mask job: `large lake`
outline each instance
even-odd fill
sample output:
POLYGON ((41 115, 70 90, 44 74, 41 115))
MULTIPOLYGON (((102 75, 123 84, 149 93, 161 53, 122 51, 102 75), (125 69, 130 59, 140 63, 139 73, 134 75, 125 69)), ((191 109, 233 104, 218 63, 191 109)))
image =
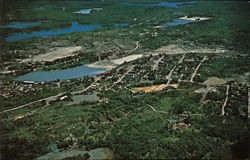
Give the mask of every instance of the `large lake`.
POLYGON ((100 68, 92 68, 84 66, 77 66, 79 67, 75 67, 67 69, 56 71, 40 71, 28 73, 17 78, 15 79, 18 81, 29 81, 44 82, 48 82, 58 80, 66 80, 80 78, 86 76, 94 76, 97 74, 106 72, 106 69, 100 68))
POLYGON ((21 29, 26 28, 32 26, 40 25, 42 23, 40 22, 16 22, 18 23, 13 23, 5 25, 1 25, 0 28, 10 28, 21 29))
MULTIPOLYGON (((15 33, 5 38, 6 41, 16 41, 30 38, 37 37, 45 37, 50 36, 63 34, 77 32, 86 32, 91 31, 102 28, 108 28, 98 24, 92 25, 84 25, 77 23, 79 22, 73 21, 71 27, 57 30, 39 31, 38 32, 26 33, 15 33)), ((128 24, 126 23, 122 23, 120 24, 116 24, 109 27, 121 27, 128 26, 128 24)))
POLYGON ((152 3, 123 3, 124 5, 137 6, 159 6, 168 7, 177 8, 186 7, 188 5, 193 4, 196 2, 194 1, 188 1, 184 2, 168 2, 152 3))

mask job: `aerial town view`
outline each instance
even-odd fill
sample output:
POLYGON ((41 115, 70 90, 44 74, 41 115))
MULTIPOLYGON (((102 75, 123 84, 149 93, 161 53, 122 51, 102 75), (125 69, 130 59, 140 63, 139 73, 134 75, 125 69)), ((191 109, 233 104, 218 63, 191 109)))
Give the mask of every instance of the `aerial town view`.
POLYGON ((211 159, 248 160, 249 154, 250 82, 250 1, 241 1, 163 0, 5 0, 1 0, 0 45, 0 160, 79 160, 102 159, 211 159))

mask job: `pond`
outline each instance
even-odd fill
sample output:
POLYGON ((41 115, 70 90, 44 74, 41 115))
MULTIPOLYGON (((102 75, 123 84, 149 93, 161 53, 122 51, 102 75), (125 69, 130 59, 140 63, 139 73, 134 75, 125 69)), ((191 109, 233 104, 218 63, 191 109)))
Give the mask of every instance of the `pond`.
POLYGON ((56 71, 37 71, 25 74, 25 75, 20 76, 14 80, 21 81, 27 81, 44 82, 48 82, 58 80, 67 80, 72 79, 81 78, 85 76, 94 76, 97 74, 103 73, 106 72, 106 69, 100 68, 92 68, 84 66, 78 66, 76 67, 67 69, 56 71))
POLYGON ((10 28, 21 29, 26 28, 32 26, 40 25, 42 23, 40 22, 16 22, 18 23, 13 23, 6 25, 1 25, 0 28, 10 28))
POLYGON ((124 5, 137 6, 162 6, 167 7, 178 8, 185 7, 190 4, 194 4, 196 2, 194 1, 188 1, 184 2, 168 2, 152 3, 123 3, 124 5))
POLYGON ((77 32, 87 32, 102 28, 123 27, 128 25, 127 23, 117 24, 114 25, 109 27, 103 27, 102 25, 96 24, 83 25, 78 23, 79 22, 73 21, 71 27, 57 30, 38 31, 37 32, 27 33, 15 33, 5 38, 6 41, 16 41, 30 38, 39 37, 45 37, 50 36, 63 34, 77 32))

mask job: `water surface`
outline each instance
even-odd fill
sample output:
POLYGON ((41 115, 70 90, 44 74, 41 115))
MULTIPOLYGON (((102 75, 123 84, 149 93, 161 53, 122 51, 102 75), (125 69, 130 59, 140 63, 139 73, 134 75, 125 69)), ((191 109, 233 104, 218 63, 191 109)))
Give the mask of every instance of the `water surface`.
POLYGON ((160 6, 169 7, 176 8, 187 7, 184 5, 193 4, 196 2, 194 1, 187 1, 185 2, 168 2, 152 3, 144 3, 146 4, 142 3, 123 3, 124 5, 137 6, 160 6))
POLYGON ((120 24, 115 24, 114 27, 124 27, 130 25, 126 23, 118 23, 120 24))
MULTIPOLYGON (((45 37, 50 36, 63 34, 77 32, 87 32, 102 28, 106 28, 101 25, 97 24, 92 25, 94 24, 83 25, 78 23, 79 22, 74 21, 73 23, 72 21, 71 27, 57 30, 38 31, 37 32, 27 33, 15 33, 5 38, 6 41, 16 41, 30 38, 39 37, 45 37)), ((125 23, 120 23, 122 24, 116 24, 110 27, 123 27, 129 25, 125 23)))
POLYGON ((58 80, 67 80, 72 79, 81 78, 85 76, 93 76, 100 73, 104 73, 106 70, 102 68, 92 68, 84 66, 79 66, 77 67, 72 68, 56 71, 40 71, 28 73, 17 78, 15 79, 18 81, 29 81, 44 82, 48 82, 58 80))
POLYGON ((42 23, 40 22, 16 22, 18 23, 14 23, 5 25, 1 25, 0 28, 10 28, 21 29, 26 28, 30 26, 34 26, 39 25, 42 23))

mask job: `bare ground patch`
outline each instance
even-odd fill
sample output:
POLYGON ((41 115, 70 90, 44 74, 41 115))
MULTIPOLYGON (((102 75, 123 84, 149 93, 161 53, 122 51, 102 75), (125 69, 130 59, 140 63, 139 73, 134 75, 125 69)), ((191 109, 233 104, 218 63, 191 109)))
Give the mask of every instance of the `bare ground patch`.
POLYGON ((208 17, 197 17, 199 16, 195 17, 191 17, 186 16, 182 17, 181 17, 178 19, 187 20, 200 21, 209 20, 212 18, 208 17))
POLYGON ((40 54, 35 56, 34 57, 22 60, 22 62, 40 62, 44 61, 48 62, 52 62, 58 59, 66 58, 67 57, 74 56, 75 54, 75 52, 79 51, 83 48, 81 46, 78 46, 74 47, 62 47, 55 49, 52 51, 48 52, 44 54, 40 54))
POLYGON ((111 69, 117 66, 118 65, 123 64, 123 63, 132 61, 137 59, 143 57, 143 54, 140 54, 136 55, 132 55, 121 58, 110 60, 106 60, 100 61, 90 64, 89 64, 85 66, 96 68, 102 68, 111 69))
POLYGON ((231 52, 230 53, 233 51, 230 51, 223 46, 205 45, 167 45, 169 46, 164 46, 151 52, 150 52, 146 54, 158 55, 159 53, 174 54, 178 54, 195 53, 204 54, 208 53, 221 54, 228 52, 227 53, 231 52))
MULTIPOLYGON (((154 92, 162 90, 167 87, 167 85, 165 84, 161 84, 159 85, 155 85, 151 86, 141 87, 133 88, 132 90, 139 92, 143 92, 147 93, 154 92)), ((177 87, 178 89, 178 84, 172 84, 168 85, 168 87, 171 87, 176 89, 177 87)))
POLYGON ((232 51, 227 50, 225 47, 221 46, 214 46, 196 45, 168 45, 155 50, 154 51, 146 52, 143 54, 130 55, 125 57, 115 59, 111 60, 103 60, 95 62, 91 64, 86 65, 86 66, 96 68, 102 68, 111 69, 115 67, 124 63, 125 62, 129 62, 149 55, 156 56, 163 53, 166 54, 181 54, 194 53, 201 54, 212 53, 216 54, 231 53, 232 51))
POLYGON ((207 81, 206 79, 205 83, 204 81, 203 84, 210 85, 222 85, 227 83, 227 81, 223 79, 221 79, 217 77, 209 77, 207 81))

